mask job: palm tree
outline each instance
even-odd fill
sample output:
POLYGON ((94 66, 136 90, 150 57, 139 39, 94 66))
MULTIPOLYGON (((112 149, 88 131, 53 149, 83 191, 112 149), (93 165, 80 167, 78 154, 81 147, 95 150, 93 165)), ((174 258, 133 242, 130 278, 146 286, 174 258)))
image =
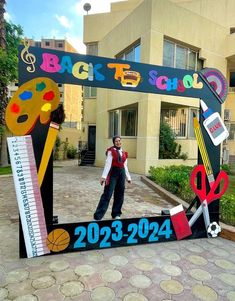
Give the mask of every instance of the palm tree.
MULTIPOLYGON (((5 83, 0 80, 0 164, 3 165, 7 165, 8 162, 7 157, 6 145, 5 126, 5 117, 4 119, 6 104, 7 106, 7 87, 5 83)), ((6 38, 5 25, 4 15, 5 9, 4 10, 5 0, 0 0, 0 47, 1 51, 5 51, 6 47, 6 38)))
POLYGON ((6 138, 5 110, 8 102, 8 85, 18 79, 18 70, 17 66, 18 58, 18 46, 22 39, 23 31, 21 27, 12 23, 8 23, 4 18, 4 14, 5 10, 4 8, 5 0, 0 0, 0 165, 4 166, 8 165, 7 151, 6 138))
POLYGON ((5 8, 4 10, 5 0, 0 0, 0 47, 4 49, 5 49, 6 45, 5 30, 4 14, 5 10, 5 8))

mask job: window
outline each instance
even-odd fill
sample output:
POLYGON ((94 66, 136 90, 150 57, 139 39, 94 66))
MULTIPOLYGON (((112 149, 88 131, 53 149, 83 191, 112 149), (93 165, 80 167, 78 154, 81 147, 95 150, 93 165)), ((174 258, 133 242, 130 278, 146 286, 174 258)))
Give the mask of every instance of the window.
MULTIPOLYGON (((97 56, 98 54, 98 43, 96 42, 92 43, 90 43, 86 45, 86 51, 87 55, 93 55, 97 56)), ((87 98, 95 98, 97 95, 97 89, 96 87, 92 87, 84 86, 84 97, 87 98)))
POLYGON ((235 32, 235 27, 231 27, 230 30, 230 34, 234 34, 235 32))
POLYGON ((68 128, 77 128, 77 124, 79 123, 75 122, 69 121, 71 122, 65 122, 63 123, 63 127, 68 128))
POLYGON ((121 52, 117 55, 116 56, 117 59, 133 61, 134 62, 140 62, 140 41, 136 42, 121 52))
POLYGON ((60 102, 63 103, 64 103, 64 97, 63 93, 60 92, 60 102))
POLYGON ((186 138, 188 137, 190 139, 195 138, 194 128, 193 124, 193 120, 194 114, 199 118, 199 109, 195 108, 187 108, 183 107, 185 108, 163 108, 161 111, 161 120, 168 123, 171 127, 172 128, 174 133, 177 138, 186 138))
POLYGON ((46 41, 45 44, 45 46, 50 46, 50 42, 48 41, 46 41))
POLYGON ((119 131, 119 111, 117 110, 115 111, 113 111, 109 113, 109 136, 112 137, 115 135, 118 135, 119 131))
POLYGON ((137 124, 137 110, 133 109, 128 109, 130 110, 122 110, 121 113, 121 136, 136 136, 137 124))
POLYGON ((163 66, 170 67, 178 68, 182 69, 199 70, 203 68, 203 60, 199 59, 199 55, 198 51, 193 50, 189 48, 175 43, 167 40, 164 40, 163 61, 163 66))
POLYGON ((37 41, 35 43, 35 47, 41 47, 41 42, 37 41))
POLYGON ((186 113, 186 109, 179 109, 175 108, 177 109, 162 109, 161 112, 161 117, 162 121, 167 122, 171 127, 176 137, 182 137, 186 138, 186 113))
POLYGON ((109 113, 109 136, 111 137, 118 134, 121 134, 121 136, 128 136, 133 137, 137 136, 137 112, 138 112, 137 108, 132 108, 128 109, 116 110, 109 113))
POLYGON ((235 86, 235 71, 230 71, 230 75, 229 86, 230 87, 234 88, 235 86))
POLYGON ((231 123, 230 126, 230 128, 228 140, 235 140, 235 123, 231 123))
POLYGON ((63 48, 63 43, 59 42, 61 43, 58 43, 57 47, 59 48, 63 48))
POLYGON ((97 89, 96 87, 84 86, 84 98, 95 98, 97 95, 97 89))
POLYGON ((92 43, 86 44, 86 54, 89 55, 93 55, 97 56, 98 54, 98 44, 99 43, 96 42, 92 43))

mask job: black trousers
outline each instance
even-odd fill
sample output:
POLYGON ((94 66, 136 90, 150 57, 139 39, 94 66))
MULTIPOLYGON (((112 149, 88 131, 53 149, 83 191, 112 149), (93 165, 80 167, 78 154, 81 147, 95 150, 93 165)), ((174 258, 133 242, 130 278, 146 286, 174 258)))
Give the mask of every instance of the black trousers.
POLYGON ((125 183, 125 179, 126 177, 124 168, 121 169, 117 167, 112 167, 110 175, 110 179, 109 184, 104 187, 104 191, 102 195, 101 196, 99 203, 96 210, 94 214, 94 219, 97 220, 101 220, 105 214, 108 208, 110 200, 112 196, 112 195, 114 191, 114 198, 111 215, 113 219, 114 218, 121 215, 122 214, 121 210, 123 203, 124 199, 125 183))

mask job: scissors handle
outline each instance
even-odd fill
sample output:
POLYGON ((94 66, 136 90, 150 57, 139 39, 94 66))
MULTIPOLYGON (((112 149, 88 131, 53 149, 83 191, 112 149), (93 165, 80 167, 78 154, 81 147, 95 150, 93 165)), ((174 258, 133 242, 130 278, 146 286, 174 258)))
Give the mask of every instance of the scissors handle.
POLYGON ((204 165, 197 165, 193 170, 190 179, 190 184, 192 188, 195 193, 199 198, 202 203, 205 199, 209 205, 213 200, 219 199, 223 194, 224 194, 228 187, 228 183, 229 181, 228 176, 225 171, 220 171, 213 185, 211 185, 209 193, 207 195, 207 189, 206 185, 207 181, 205 168, 204 165), (197 188, 197 182, 196 184, 197 176, 201 174, 201 188, 197 188), (223 185, 221 189, 218 193, 215 192, 220 185, 221 182, 223 182, 223 185))
POLYGON ((206 173, 204 165, 197 165, 193 170, 191 174, 190 180, 190 184, 192 189, 199 198, 202 203, 206 198, 207 195, 206 190, 206 173), (197 188, 197 182, 196 184, 197 177, 200 173, 201 177, 201 189, 197 188))
POLYGON ((229 181, 229 179, 227 174, 225 171, 221 170, 218 175, 214 183, 211 188, 209 193, 207 197, 207 203, 209 204, 214 200, 218 199, 224 194, 228 187, 229 181), (217 194, 215 191, 220 185, 221 182, 223 182, 223 185, 220 191, 217 194))

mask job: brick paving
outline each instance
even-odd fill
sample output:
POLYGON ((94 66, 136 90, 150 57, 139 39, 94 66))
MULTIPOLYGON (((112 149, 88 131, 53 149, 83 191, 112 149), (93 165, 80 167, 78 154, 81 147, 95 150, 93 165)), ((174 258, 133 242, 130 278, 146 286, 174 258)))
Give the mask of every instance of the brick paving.
MULTIPOLYGON (((197 239, 109 249, 53 255, 29 259, 19 259, 18 248, 18 212, 12 176, 0 177, 0 235, 1 239, 0 250, 0 300, 33 301, 77 301, 110 301, 114 300, 123 301, 163 301, 171 300, 190 301, 203 300, 207 301, 222 300, 235 301, 235 243, 219 237, 214 239, 197 239)), ((77 166, 77 161, 67 161, 65 162, 56 162, 54 170, 54 215, 58 215, 60 223, 85 221, 93 219, 93 213, 103 189, 99 183, 101 168, 77 166)), ((123 217, 148 216, 159 214, 162 208, 168 208, 173 207, 139 180, 140 175, 132 174, 133 184, 126 189, 123 211, 123 217)), ((110 219, 110 207, 104 218, 110 219)))

